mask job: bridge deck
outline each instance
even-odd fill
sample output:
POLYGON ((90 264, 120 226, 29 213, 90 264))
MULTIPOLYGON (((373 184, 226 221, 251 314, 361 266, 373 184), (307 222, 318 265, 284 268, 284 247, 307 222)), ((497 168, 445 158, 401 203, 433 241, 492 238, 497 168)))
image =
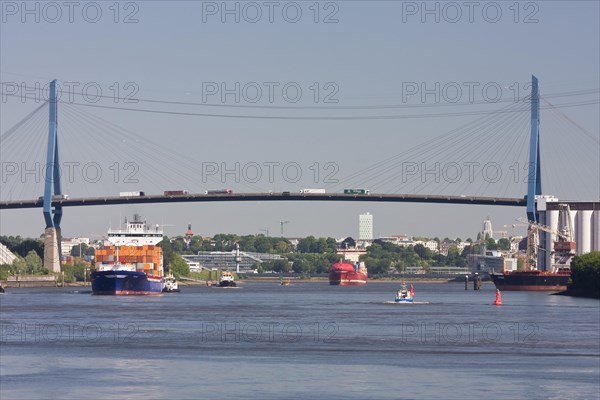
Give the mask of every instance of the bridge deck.
MULTIPOLYGON (((150 195, 145 196, 74 198, 53 201, 53 205, 72 206, 84 206, 130 204, 143 204, 164 203, 238 201, 347 201, 370 202, 413 202, 426 203, 510 206, 523 207, 526 203, 525 198, 499 198, 464 196, 393 194, 373 194, 367 195, 332 193, 328 194, 271 193, 234 193, 230 194, 190 194, 178 196, 150 195)), ((0 209, 13 209, 36 208, 42 207, 42 200, 24 200, 22 201, 8 201, 0 202, 0 209)))

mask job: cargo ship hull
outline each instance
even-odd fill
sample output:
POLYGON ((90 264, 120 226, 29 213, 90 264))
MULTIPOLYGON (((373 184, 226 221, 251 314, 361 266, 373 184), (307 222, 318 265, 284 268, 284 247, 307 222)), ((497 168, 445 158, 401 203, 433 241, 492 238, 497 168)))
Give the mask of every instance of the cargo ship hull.
POLYGON ((329 273, 329 281, 330 285, 350 286, 365 285, 368 279, 368 274, 364 264, 354 265, 350 263, 342 262, 332 264, 332 267, 329 273))
POLYGON ((163 289, 163 281, 162 277, 151 277, 142 272, 134 271, 112 270, 106 271, 92 271, 91 276, 92 290, 94 294, 101 295, 157 295, 161 293, 163 289))
POLYGON ((538 271, 529 271, 525 272, 499 273, 489 274, 497 289, 504 291, 562 291, 566 290, 570 275, 566 273, 554 273, 538 271))
POLYGON ((330 285, 350 286, 361 285, 367 282, 368 278, 365 274, 342 271, 331 271, 329 275, 329 281, 330 285))

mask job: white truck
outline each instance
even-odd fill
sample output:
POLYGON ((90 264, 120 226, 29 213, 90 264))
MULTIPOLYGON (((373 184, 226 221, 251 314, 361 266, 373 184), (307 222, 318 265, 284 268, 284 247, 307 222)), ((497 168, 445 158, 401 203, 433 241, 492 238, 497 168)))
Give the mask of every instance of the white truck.
POLYGON ((300 192, 302 194, 325 194, 327 190, 323 189, 301 189, 300 192))
POLYGON ((129 192, 120 192, 119 195, 121 197, 138 197, 145 196, 145 193, 142 191, 133 191, 129 192))

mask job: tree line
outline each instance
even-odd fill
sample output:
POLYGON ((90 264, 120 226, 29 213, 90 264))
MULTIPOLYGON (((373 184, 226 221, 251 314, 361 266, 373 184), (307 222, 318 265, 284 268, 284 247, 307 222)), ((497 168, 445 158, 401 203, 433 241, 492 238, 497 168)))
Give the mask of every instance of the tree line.
MULTIPOLYGON (((351 237, 347 238, 339 245, 334 238, 309 236, 298 241, 296 248, 288 239, 261 235, 218 234, 209 239, 197 235, 190 238, 182 236, 170 237, 164 236, 162 241, 158 244, 163 250, 165 270, 173 272, 176 276, 186 276, 190 274, 188 265, 181 256, 195 254, 201 251, 234 251, 237 244, 241 252, 255 252, 281 255, 284 259, 264 262, 255 266, 259 272, 272 271, 279 273, 293 272, 305 275, 327 273, 332 263, 339 260, 338 248, 354 247, 356 243, 351 237)), ((428 271, 431 267, 450 266, 461 268, 467 266, 467 255, 479 253, 479 245, 467 239, 468 244, 461 252, 455 243, 450 245, 447 256, 433 251, 423 245, 402 246, 376 239, 360 259, 365 263, 371 274, 380 274, 392 271, 405 271, 410 267, 416 267, 428 271)), ((0 278, 12 274, 45 274, 42 261, 44 243, 39 239, 25 239, 18 236, 1 236, 0 241, 19 257, 13 264, 0 266, 0 278)), ((82 280, 85 266, 82 260, 76 260, 75 266, 63 266, 63 271, 68 275, 68 279, 82 280)), ((492 238, 486 238, 485 243, 487 249, 510 250, 510 240, 503 238, 496 241, 492 238)), ((94 247, 83 244, 73 247, 70 254, 74 256, 84 255, 93 256, 94 247)), ((414 238, 426 242, 428 238, 414 238)))

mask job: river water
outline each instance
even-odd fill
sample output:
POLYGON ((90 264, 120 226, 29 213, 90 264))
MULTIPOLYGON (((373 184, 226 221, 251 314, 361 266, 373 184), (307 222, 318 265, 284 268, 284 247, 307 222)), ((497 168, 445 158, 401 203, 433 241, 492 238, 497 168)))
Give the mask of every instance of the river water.
POLYGON ((361 399, 435 398, 454 399, 600 399, 600 301, 583 299, 528 292, 503 292, 503 306, 493 306, 495 288, 487 283, 478 293, 460 283, 415 283, 415 300, 429 304, 385 304, 392 300, 398 284, 370 282, 361 287, 331 287, 326 282, 303 283, 281 286, 277 283, 247 282, 234 289, 183 286, 181 293, 149 297, 92 296, 89 288, 43 288, 9 289, 0 299, 0 399, 208 399, 233 398, 256 399, 278 398, 361 399))

